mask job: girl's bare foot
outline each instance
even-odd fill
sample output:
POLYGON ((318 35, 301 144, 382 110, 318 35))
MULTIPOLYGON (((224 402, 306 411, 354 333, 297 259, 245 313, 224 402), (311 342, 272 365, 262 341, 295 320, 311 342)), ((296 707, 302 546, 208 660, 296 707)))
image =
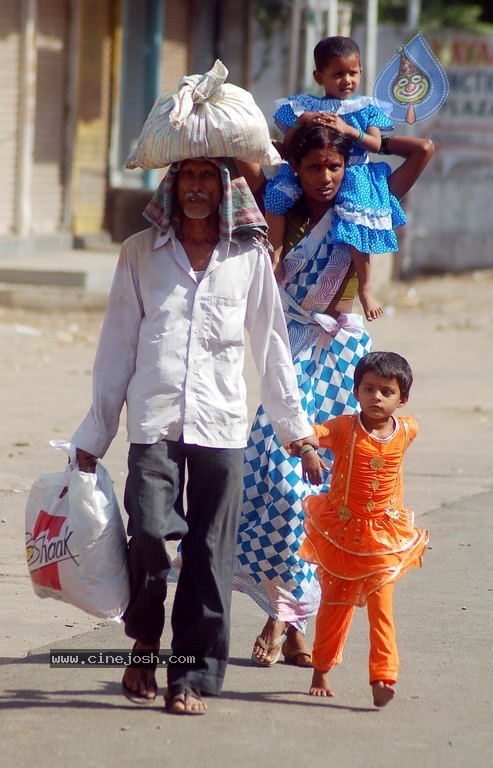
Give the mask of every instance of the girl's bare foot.
POLYGON ((383 308, 379 301, 374 296, 370 289, 365 289, 360 292, 359 296, 360 300, 366 320, 371 321, 377 319, 383 315, 383 308))
POLYGON ((391 684, 384 681, 377 681, 372 684, 373 696, 373 700, 374 704, 378 707, 382 707, 386 705, 395 695, 395 691, 391 684))
POLYGON ((285 639, 286 623, 269 617, 261 632, 256 639, 252 651, 252 661, 262 666, 271 666, 277 662, 281 653, 281 647, 285 639))
POLYGON ((314 669, 311 684, 309 691, 309 695, 323 697, 332 697, 334 694, 329 685, 329 670, 323 671, 314 669))
POLYGON ((305 636, 301 631, 290 625, 289 624, 286 633, 286 639, 282 647, 282 651, 285 663, 301 667, 312 667, 311 657, 311 653, 306 643, 305 636))

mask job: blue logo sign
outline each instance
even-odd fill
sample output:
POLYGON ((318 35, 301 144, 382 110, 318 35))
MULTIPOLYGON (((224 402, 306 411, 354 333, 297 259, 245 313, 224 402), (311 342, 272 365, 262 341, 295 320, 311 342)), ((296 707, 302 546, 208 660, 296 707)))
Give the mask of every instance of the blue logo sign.
POLYGON ((376 103, 385 106, 392 105, 391 119, 397 122, 412 124, 429 118, 439 110, 447 98, 449 87, 446 74, 442 66, 431 50, 420 31, 406 46, 398 46, 395 54, 382 70, 376 80, 373 93, 376 103))

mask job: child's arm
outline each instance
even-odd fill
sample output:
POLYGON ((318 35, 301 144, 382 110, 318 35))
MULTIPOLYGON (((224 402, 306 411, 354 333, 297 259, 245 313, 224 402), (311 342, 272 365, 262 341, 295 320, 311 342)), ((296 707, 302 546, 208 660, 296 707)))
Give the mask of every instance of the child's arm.
POLYGON ((296 123, 289 128, 285 134, 284 139, 284 147, 287 149, 298 128, 303 126, 320 125, 326 126, 342 136, 356 143, 369 152, 378 153, 381 147, 381 137, 380 128, 373 126, 368 126, 364 132, 348 124, 337 114, 320 111, 316 112, 305 112, 298 116, 296 123))
POLYGON ((312 425, 314 433, 317 438, 321 447, 332 449, 334 437, 334 426, 338 417, 333 417, 322 423, 312 425))
POLYGON ((329 115, 328 113, 321 111, 312 112, 306 111, 297 117, 296 122, 288 128, 284 135, 284 147, 286 151, 290 143, 298 128, 303 127, 309 127, 313 125, 325 125, 330 128, 328 119, 329 115))
POLYGON ((323 482, 322 473, 323 469, 327 471, 328 469, 321 460, 318 454, 315 450, 309 450, 301 454, 302 468, 302 476, 304 480, 308 480, 313 485, 319 485, 323 482))
POLYGON ((333 130, 369 152, 378 153, 381 148, 381 136, 380 129, 375 126, 368 126, 365 131, 359 129, 346 123, 341 117, 336 114, 331 113, 327 113, 327 126, 333 130))
POLYGON ((381 148, 381 134, 380 129, 374 126, 368 126, 365 131, 359 131, 357 137, 352 141, 354 142, 363 148, 368 152, 378 153, 381 148))
POLYGON ((383 315, 383 308, 379 301, 374 297, 371 285, 371 271, 370 258, 369 254, 360 252, 351 245, 351 253, 352 259, 358 278, 358 295, 364 312, 365 318, 369 321, 379 318, 383 315))
POLYGON ((302 476, 304 480, 308 480, 312 485, 320 485, 322 482, 322 470, 328 471, 328 467, 323 462, 318 455, 317 451, 313 445, 306 443, 300 449, 289 442, 284 447, 290 456, 300 458, 302 462, 302 476))

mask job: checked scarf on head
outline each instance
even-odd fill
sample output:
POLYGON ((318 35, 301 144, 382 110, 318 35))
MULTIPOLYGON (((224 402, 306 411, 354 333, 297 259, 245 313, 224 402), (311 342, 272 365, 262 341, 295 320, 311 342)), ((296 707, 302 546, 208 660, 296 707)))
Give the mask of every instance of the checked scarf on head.
MULTIPOLYGON (((242 235, 251 236, 255 235, 266 236, 267 225, 244 178, 237 173, 233 168, 229 168, 226 160, 203 158, 219 167, 223 189, 223 194, 219 210, 220 222, 220 239, 230 241, 233 235, 242 235)), ((175 188, 176 176, 182 163, 178 162, 172 164, 143 213, 145 218, 164 233, 168 231, 169 227, 175 225, 174 219, 176 215, 175 202, 175 188)))

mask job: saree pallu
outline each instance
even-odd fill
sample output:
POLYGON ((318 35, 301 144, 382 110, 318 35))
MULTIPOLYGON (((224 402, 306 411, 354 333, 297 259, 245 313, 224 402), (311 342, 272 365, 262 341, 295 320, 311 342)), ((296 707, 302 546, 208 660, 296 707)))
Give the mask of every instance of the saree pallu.
MULTIPOLYGON (((300 459, 291 458, 279 443, 264 409, 260 406, 254 420, 244 457, 244 492, 234 569, 233 588, 249 595, 270 617, 285 621, 304 631, 307 620, 316 614, 321 596, 315 566, 300 559, 297 553, 304 537, 302 501, 306 495, 327 491, 330 484, 330 470, 323 486, 312 486, 302 479, 300 459)), ((284 259, 286 276, 281 292, 302 405, 310 423, 321 422, 333 416, 358 411, 358 405, 353 394, 353 373, 358 360, 370 351, 370 339, 363 325, 362 316, 355 314, 339 315, 337 319, 321 311, 337 293, 351 262, 347 249, 332 247, 330 237, 331 210, 321 221, 284 259)), ((320 456, 329 469, 332 465, 332 452, 321 449, 320 456)))

